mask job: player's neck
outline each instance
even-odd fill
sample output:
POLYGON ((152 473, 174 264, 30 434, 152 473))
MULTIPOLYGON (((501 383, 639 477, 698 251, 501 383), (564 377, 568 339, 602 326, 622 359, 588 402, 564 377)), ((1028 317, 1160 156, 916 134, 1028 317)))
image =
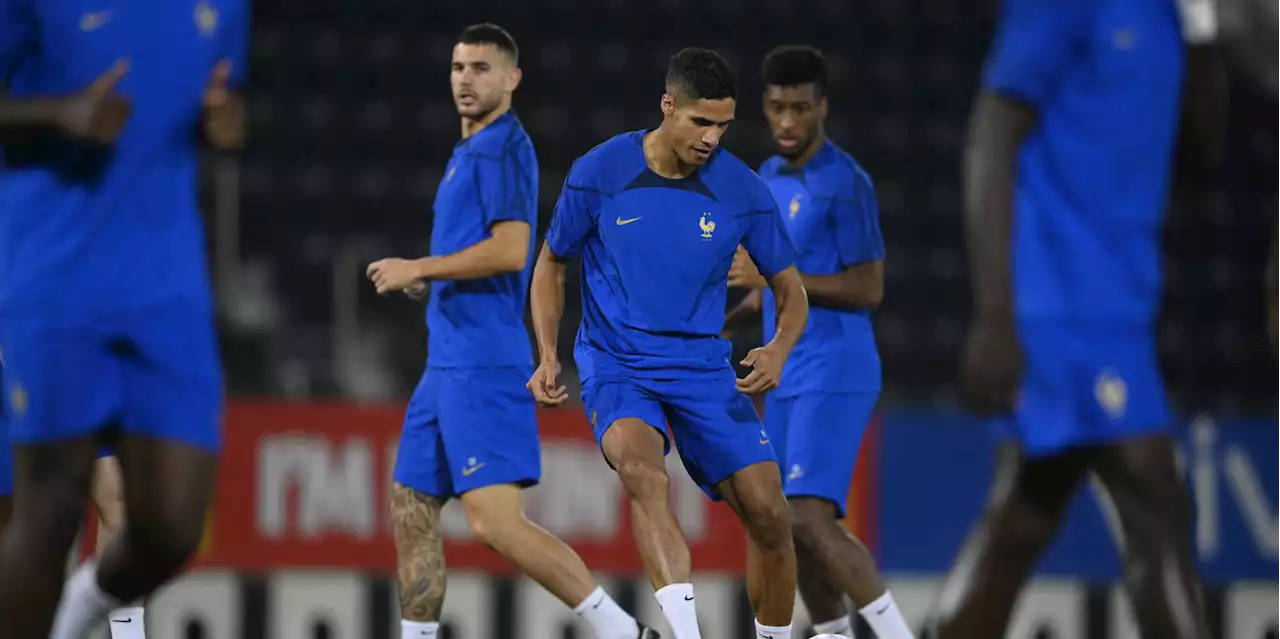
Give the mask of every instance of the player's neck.
POLYGON ((645 135, 642 141, 642 146, 645 159, 648 168, 659 176, 670 179, 681 179, 687 177, 696 171, 697 167, 681 161, 673 146, 669 142, 663 127, 659 127, 645 135))
POLYGON ((820 129, 818 133, 805 150, 801 154, 790 159, 786 159, 785 164, 787 168, 795 170, 803 168, 823 147, 827 139, 824 132, 820 129))
POLYGON ((461 118, 461 135, 462 139, 466 139, 474 135, 499 118, 511 110, 511 104, 509 99, 504 99, 502 103, 495 109, 479 119, 461 118))

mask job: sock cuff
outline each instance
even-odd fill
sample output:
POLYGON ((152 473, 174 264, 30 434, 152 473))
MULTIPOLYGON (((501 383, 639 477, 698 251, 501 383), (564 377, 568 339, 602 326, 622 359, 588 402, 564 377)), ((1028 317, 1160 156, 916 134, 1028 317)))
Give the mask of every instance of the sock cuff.
POLYGON ((814 624, 814 631, 819 634, 838 634, 841 632, 852 630, 852 623, 848 616, 814 624))
POLYGON ((126 606, 117 608, 111 611, 109 618, 113 620, 120 618, 139 618, 144 616, 145 610, 143 606, 126 606))
POLYGON ((597 607, 602 601, 609 596, 605 593, 603 587, 599 586, 586 596, 573 610, 574 614, 579 614, 591 607, 597 607))
POLYGON ((428 622, 405 620, 401 619, 401 632, 404 639, 412 639, 413 635, 407 633, 418 633, 418 636, 435 638, 439 628, 439 622, 428 622))
POLYGON ((758 636, 770 638, 791 638, 792 625, 780 626, 770 626, 762 624, 759 620, 755 620, 755 626, 758 636))
POLYGON ((669 596, 691 596, 693 593, 693 585, 690 583, 674 583, 663 587, 655 592, 655 596, 661 598, 669 596))
POLYGON ((882 595, 870 603, 860 609, 859 612, 863 614, 872 613, 878 613, 886 609, 886 607, 894 604, 894 600, 890 592, 887 589, 882 595))

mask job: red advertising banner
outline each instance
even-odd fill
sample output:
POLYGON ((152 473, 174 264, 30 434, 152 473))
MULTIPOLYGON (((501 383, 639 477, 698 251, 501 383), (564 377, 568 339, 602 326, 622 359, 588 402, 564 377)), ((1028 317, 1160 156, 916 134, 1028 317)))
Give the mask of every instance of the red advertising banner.
MULTIPOLYGON (((391 477, 403 414, 401 405, 359 405, 335 403, 293 403, 273 401, 232 401, 227 408, 224 452, 217 494, 197 566, 230 568, 242 572, 267 572, 289 567, 391 572, 395 561, 389 514, 391 477)), ((526 491, 526 513, 575 548, 593 570, 619 574, 639 574, 642 566, 629 529, 629 510, 620 482, 601 457, 583 413, 570 409, 547 409, 538 414, 543 444, 542 484, 526 491)), ((727 505, 710 502, 687 476, 675 455, 668 457, 673 505, 693 552, 695 571, 740 574, 744 569, 745 543, 741 526, 727 505)), ((471 540, 460 508, 454 503, 446 508, 444 519, 449 566, 509 574, 511 568, 500 556, 471 540)), ((850 493, 851 527, 869 543, 874 511, 869 485, 873 475, 870 439, 859 462, 859 472, 850 493)))

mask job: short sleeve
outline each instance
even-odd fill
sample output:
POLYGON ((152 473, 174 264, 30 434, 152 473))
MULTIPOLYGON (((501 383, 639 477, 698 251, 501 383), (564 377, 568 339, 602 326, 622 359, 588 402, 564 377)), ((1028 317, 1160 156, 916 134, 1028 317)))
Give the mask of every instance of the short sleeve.
POLYGON ((987 58, 983 74, 983 86, 988 90, 1018 98, 1039 107, 1053 95, 1063 74, 1075 53, 1075 45, 1079 37, 1083 4, 1077 0, 1004 0, 999 26, 987 58))
POLYGON ((596 215, 599 206, 600 194, 595 182, 591 177, 586 158, 581 158, 573 165, 565 182, 555 208, 551 224, 546 236, 547 246, 552 253, 561 258, 570 259, 577 257, 596 226, 596 215))
POLYGON ((511 145, 495 158, 479 158, 476 168, 477 189, 486 228, 503 221, 520 221, 528 223, 532 226, 536 223, 536 197, 530 197, 535 179, 532 168, 526 165, 533 164, 522 158, 519 146, 511 145))
POLYGON ((0 91, 6 85, 19 66, 21 59, 33 45, 37 32, 34 25, 33 7, 29 4, 29 0, 0 0, 0 91))
POLYGON ((880 227, 878 203, 872 182, 864 173, 859 172, 856 181, 856 191, 851 193, 851 197, 834 201, 832 209, 832 222, 841 268, 847 268, 859 264, 881 260, 885 255, 885 247, 880 227))
POLYGON ((756 185, 751 194, 749 201, 749 210, 744 213, 744 232, 742 244, 765 279, 770 279, 795 263, 796 252, 782 217, 772 196, 762 180, 756 177, 756 185))
POLYGON ((251 13, 250 0, 242 0, 238 6, 238 13, 230 16, 220 31, 218 45, 218 59, 231 62, 231 74, 230 83, 232 87, 238 88, 244 85, 248 76, 248 69, 250 62, 248 56, 251 27, 251 13))

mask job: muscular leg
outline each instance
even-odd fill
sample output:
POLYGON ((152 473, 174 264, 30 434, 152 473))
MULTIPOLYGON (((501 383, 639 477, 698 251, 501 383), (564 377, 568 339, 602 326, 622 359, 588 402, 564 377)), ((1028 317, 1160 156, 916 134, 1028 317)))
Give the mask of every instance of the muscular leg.
POLYGON ((616 470, 629 497, 632 531, 648 577, 655 590, 655 595, 677 639, 700 639, 691 576, 691 559, 688 545, 669 502, 669 481, 664 462, 665 439, 655 428, 636 418, 625 418, 614 421, 601 437, 601 448, 607 460, 616 470))
POLYGON ((91 469, 97 450, 96 441, 87 437, 67 442, 22 445, 14 448, 15 476, 13 517, 0 544, 0 612, 0 639, 20 639, 48 636, 61 590, 68 552, 79 530, 89 489, 91 469))
POLYGON ((840 523, 836 505, 824 499, 809 497, 795 497, 789 500, 792 528, 799 568, 798 576, 800 592, 813 618, 820 620, 836 619, 848 615, 843 598, 846 593, 858 607, 866 606, 884 594, 885 589, 869 550, 840 523))
POLYGON ((751 561, 749 567, 755 575, 748 578, 756 583, 755 612, 758 623, 772 627, 789 627, 792 621, 796 586, 796 556, 792 541, 788 506, 782 492, 781 475, 775 462, 761 462, 744 468, 717 485, 717 489, 741 520, 756 558, 751 561))
POLYGON ((677 583, 688 583, 691 575, 691 560, 688 545, 669 502, 669 481, 664 462, 664 440, 657 430, 639 419, 625 418, 612 423, 602 438, 602 451, 619 475, 630 501, 633 534, 648 577, 655 590, 677 583))
POLYGON ((1048 458, 1026 459, 1014 444, 1003 444, 998 452, 997 470, 984 515, 965 543, 946 581, 935 611, 935 639, 985 639, 1004 636, 1017 597, 1041 553, 1053 538, 1076 489, 1087 470, 1091 453, 1084 450, 1071 450, 1048 458))
POLYGON ((512 484, 499 484, 478 488, 465 493, 460 497, 473 536, 511 562, 580 615, 592 626, 598 639, 635 639, 640 633, 640 625, 607 595, 595 580, 582 560, 573 549, 524 516, 520 487, 512 484))
MULTIPOLYGON (((98 514, 99 526, 95 542, 96 553, 100 555, 111 540, 123 529, 125 520, 125 504, 122 472, 117 457, 107 456, 98 458, 95 464, 91 484, 91 496, 98 514)), ((139 604, 121 607, 111 613, 109 627, 112 639, 138 639, 145 636, 144 608, 139 604)))
POLYGON ((1120 442, 1099 452, 1094 469, 1116 505, 1125 539, 1125 584, 1132 600, 1141 636, 1174 639, 1206 639, 1210 636, 1198 592, 1198 581, 1190 541, 1189 496, 1175 469, 1174 443, 1169 436, 1152 436, 1120 442))
POLYGON ((391 507, 393 531, 397 552, 397 570, 402 620, 419 623, 438 623, 446 590, 445 558, 440 525, 441 510, 445 502, 442 498, 428 495, 396 483, 393 488, 391 507))
POLYGON ((172 441, 129 434, 121 438, 117 450, 124 481, 125 525, 108 543, 95 562, 87 562, 71 577, 53 628, 52 639, 77 639, 114 609, 147 596, 178 573, 197 549, 203 532, 217 466, 217 456, 208 450, 172 441))

